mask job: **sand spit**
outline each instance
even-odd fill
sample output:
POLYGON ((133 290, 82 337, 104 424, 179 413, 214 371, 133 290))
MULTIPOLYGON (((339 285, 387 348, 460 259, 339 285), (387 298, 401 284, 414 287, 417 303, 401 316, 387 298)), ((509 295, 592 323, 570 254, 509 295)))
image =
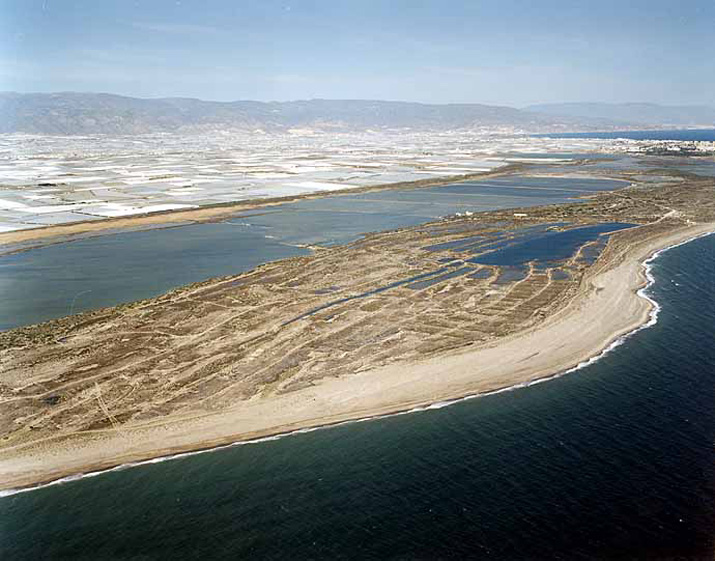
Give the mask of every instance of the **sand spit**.
POLYGON ((0 245, 16 244, 91 233, 107 233, 122 229, 157 226, 190 222, 206 222, 222 219, 234 213, 264 208, 296 201, 349 193, 353 194, 378 191, 387 189, 418 188, 443 185, 474 179, 486 179, 507 176, 521 171, 523 166, 516 164, 510 164, 493 171, 453 175, 421 180, 391 183, 366 187, 351 187, 291 196, 240 201, 223 204, 209 205, 187 210, 172 210, 133 215, 128 217, 110 218, 77 222, 5 232, 0 232, 0 245))
POLYGON ((614 340, 599 353, 569 369, 560 371, 554 374, 490 391, 469 394, 455 398, 414 407, 410 409, 384 414, 357 418, 330 424, 325 424, 278 433, 265 437, 234 441, 226 444, 167 455, 122 464, 109 468, 78 473, 30 486, 0 490, 0 498, 47 487, 141 466, 184 458, 191 456, 219 451, 232 447, 262 443, 287 437, 350 424, 377 420, 414 413, 440 409, 465 401, 517 390, 549 381, 585 368, 595 363, 637 333, 657 323, 660 310, 660 305, 648 295, 647 290, 656 282, 651 272, 653 262, 664 252, 708 235, 712 235, 715 231, 710 231, 656 251, 643 263, 647 284, 637 291, 638 295, 648 301, 651 305, 648 321, 614 340))
POLYGON ((142 424, 131 424, 62 437, 50 438, 0 450, 0 487, 6 489, 27 486, 67 476, 178 453, 352 420, 400 412, 535 381, 573 368, 598 355, 620 338, 649 321, 654 304, 638 293, 648 281, 645 262, 657 251, 715 231, 715 223, 709 222, 674 228, 636 242, 618 245, 607 260, 598 262, 585 276, 576 295, 569 303, 534 327, 479 346, 441 354, 421 361, 399 362, 337 378, 330 378, 308 387, 286 393, 251 399, 214 413, 179 415, 142 424))
POLYGON ((614 192, 601 192, 583 202, 484 212, 366 236, 351 244, 264 265, 246 273, 188 285, 151 299, 99 310, 0 333, 0 488, 11 489, 162 457, 367 418, 433 407, 458 399, 534 383, 583 365, 653 318, 654 305, 641 290, 649 280, 646 262, 655 252, 715 230, 715 183, 709 178, 692 178, 675 184, 637 185, 614 192), (493 251, 501 246, 511 261, 494 261, 493 251), (500 280, 516 264, 524 274, 500 280))

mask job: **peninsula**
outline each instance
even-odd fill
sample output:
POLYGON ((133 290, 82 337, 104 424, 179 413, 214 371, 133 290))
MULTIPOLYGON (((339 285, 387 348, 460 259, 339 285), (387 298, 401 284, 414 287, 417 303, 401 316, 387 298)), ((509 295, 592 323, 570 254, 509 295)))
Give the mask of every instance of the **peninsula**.
POLYGON ((616 339, 647 321, 652 305, 636 293, 645 283, 643 262, 656 251, 715 230, 715 180, 686 175, 666 183, 636 185, 575 203, 480 213, 367 236, 352 244, 320 250, 312 255, 267 264, 245 274, 216 279, 177 289, 157 298, 81 314, 0 333, 0 487, 13 488, 159 456, 395 412, 521 384, 563 372, 598 354, 616 339))

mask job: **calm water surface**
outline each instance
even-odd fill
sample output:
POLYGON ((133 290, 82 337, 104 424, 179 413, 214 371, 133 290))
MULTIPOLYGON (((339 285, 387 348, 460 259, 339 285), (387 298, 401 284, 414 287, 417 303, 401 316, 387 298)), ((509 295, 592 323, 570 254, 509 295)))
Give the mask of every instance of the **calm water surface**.
POLYGON ((467 401, 441 409, 361 423, 134 468, 0 499, 0 558, 16 560, 93 559, 331 559, 658 560, 713 560, 715 519, 715 408, 715 298, 715 235, 666 252, 655 264, 656 285, 651 291, 663 307, 658 324, 638 333, 596 364, 559 379, 520 390, 467 401))
POLYGON ((412 190, 340 195, 285 204, 258 212, 240 213, 220 223, 206 223, 154 230, 120 233, 54 245, 0 257, 0 330, 34 323, 82 311, 153 297, 176 287, 214 277, 247 271, 265 262, 309 253, 304 244, 336 245, 353 241, 365 233, 412 226, 460 211, 476 211, 564 202, 586 193, 623 187, 627 183, 613 180, 511 177, 499 179, 412 190))

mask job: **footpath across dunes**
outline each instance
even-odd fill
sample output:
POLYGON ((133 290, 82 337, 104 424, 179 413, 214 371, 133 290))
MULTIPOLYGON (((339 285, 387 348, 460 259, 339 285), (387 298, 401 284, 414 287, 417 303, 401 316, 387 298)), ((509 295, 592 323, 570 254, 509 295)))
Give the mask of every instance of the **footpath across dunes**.
POLYGON ((646 282, 642 262, 657 250, 715 230, 715 180, 692 179, 598 194, 587 202, 477 214, 369 236, 352 244, 262 266, 240 276, 216 279, 179 289, 153 299, 0 333, 0 487, 11 488, 161 455, 397 411, 528 382, 572 367, 604 350, 613 340, 646 322, 652 305, 636 293, 646 282))

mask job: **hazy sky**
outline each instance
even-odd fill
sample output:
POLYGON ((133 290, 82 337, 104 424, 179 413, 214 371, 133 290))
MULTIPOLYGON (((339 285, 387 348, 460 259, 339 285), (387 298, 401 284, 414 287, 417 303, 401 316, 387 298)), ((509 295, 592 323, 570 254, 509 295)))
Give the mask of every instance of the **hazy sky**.
POLYGON ((99 91, 146 97, 177 96, 219 100, 251 99, 276 100, 319 98, 403 100, 429 102, 476 102, 519 106, 531 103, 559 101, 647 101, 676 104, 715 104, 715 0, 617 0, 381 1, 165 0, 0 0, 0 90, 29 91, 99 91))

